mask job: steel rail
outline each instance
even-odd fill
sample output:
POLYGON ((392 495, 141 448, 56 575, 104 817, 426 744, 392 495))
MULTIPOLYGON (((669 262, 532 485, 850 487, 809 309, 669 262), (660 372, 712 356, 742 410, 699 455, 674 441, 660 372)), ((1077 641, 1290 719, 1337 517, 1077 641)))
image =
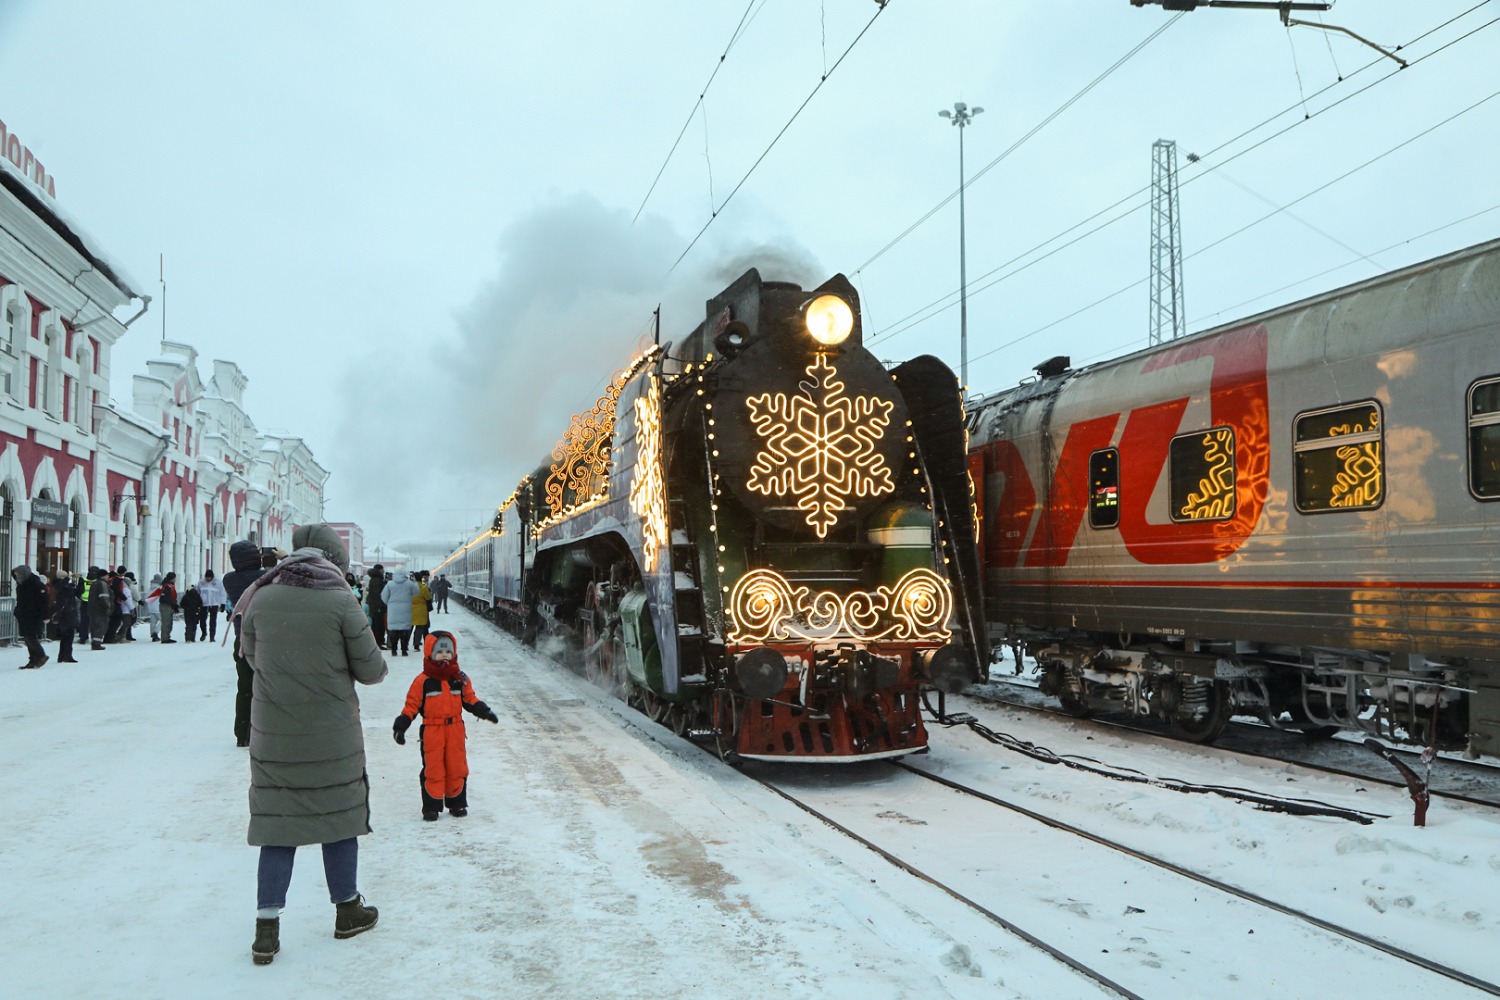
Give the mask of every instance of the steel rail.
POLYGON ((1301 921, 1336 935, 1496 996, 1500 996, 1500 986, 1359 932, 1184 867, 1011 802, 897 760, 891 764, 918 776, 1014 812, 1054 829, 1065 832, 1163 869, 1198 883, 1301 921))

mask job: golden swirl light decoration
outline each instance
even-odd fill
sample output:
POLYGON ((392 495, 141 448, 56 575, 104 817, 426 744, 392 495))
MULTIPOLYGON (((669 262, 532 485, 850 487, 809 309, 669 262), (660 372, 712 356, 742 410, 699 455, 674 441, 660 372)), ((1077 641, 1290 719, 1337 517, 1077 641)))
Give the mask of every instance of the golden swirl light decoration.
POLYGON ((634 401, 634 414, 636 423, 637 461, 629 492, 629 507, 642 521, 644 571, 655 571, 659 551, 668 541, 665 492, 662 467, 660 400, 657 381, 654 376, 648 378, 648 390, 634 401))
POLYGON ((606 489, 616 404, 624 383, 617 377, 589 411, 574 415, 563 438, 551 451, 553 462, 544 485, 544 499, 552 515, 562 512, 570 492, 575 499, 592 497, 606 489))
POLYGON ((547 505, 548 515, 533 530, 538 531, 565 516, 576 513, 608 496, 608 479, 616 406, 623 388, 645 364, 657 356, 661 348, 653 345, 615 375, 606 391, 588 411, 574 415, 565 434, 551 452, 553 463, 542 486, 542 501, 547 505))
POLYGON ((891 472, 876 447, 888 425, 893 403, 871 396, 845 397, 844 385, 825 355, 820 354, 806 370, 813 383, 803 383, 803 395, 765 394, 747 399, 750 417, 764 444, 750 471, 747 487, 764 495, 796 496, 798 509, 806 512, 806 521, 822 539, 838 520, 839 512, 851 509, 845 501, 849 496, 878 496, 895 490, 891 472))
POLYGON ((1224 519, 1233 516, 1235 496, 1233 434, 1230 428, 1216 428, 1205 433, 1202 439, 1204 460, 1208 465, 1208 469, 1200 480, 1197 492, 1190 493, 1179 516, 1188 519, 1224 519))
POLYGON ((909 571, 893 586, 841 595, 831 591, 812 592, 809 587, 793 585, 774 569, 753 569, 738 580, 729 600, 734 624, 727 641, 740 644, 796 640, 819 641, 836 638, 852 638, 867 642, 888 641, 928 641, 945 642, 952 638, 947 626, 952 610, 952 591, 947 581, 931 569, 919 568, 909 571))
MULTIPOLYGON (((1381 457, 1381 442, 1372 442, 1340 446, 1335 449, 1335 455, 1342 465, 1336 474, 1328 505, 1333 508, 1366 507, 1378 503, 1382 494, 1383 464, 1381 457)), ((1336 437, 1378 430, 1380 426, 1379 413, 1372 409, 1369 418, 1370 427, 1366 428, 1357 422, 1330 428, 1329 437, 1336 437)))

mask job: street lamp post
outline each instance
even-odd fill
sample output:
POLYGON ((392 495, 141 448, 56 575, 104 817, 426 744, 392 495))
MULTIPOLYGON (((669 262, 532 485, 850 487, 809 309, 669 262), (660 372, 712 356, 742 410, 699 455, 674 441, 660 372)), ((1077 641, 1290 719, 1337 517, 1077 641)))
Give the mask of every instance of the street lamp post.
POLYGON ((939 116, 950 120, 959 130, 960 186, 959 190, 960 212, 960 291, 961 357, 960 382, 962 392, 967 393, 967 329, 966 274, 965 203, 964 130, 974 117, 983 112, 983 107, 970 108, 963 102, 955 102, 952 112, 945 109, 938 112, 939 116))

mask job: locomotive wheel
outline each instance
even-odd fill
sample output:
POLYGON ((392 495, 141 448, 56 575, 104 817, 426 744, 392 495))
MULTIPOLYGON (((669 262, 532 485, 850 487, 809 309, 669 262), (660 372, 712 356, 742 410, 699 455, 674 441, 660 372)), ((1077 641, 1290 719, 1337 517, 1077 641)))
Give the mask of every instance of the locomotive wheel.
MULTIPOLYGON (((1171 724, 1172 733, 1178 738, 1192 743, 1211 743, 1221 735, 1227 726, 1231 716, 1229 687, 1225 683, 1217 681, 1212 684, 1207 704, 1207 710, 1199 719, 1185 714, 1180 710, 1172 717, 1171 724)), ((1178 698, 1179 705, 1184 704, 1185 696, 1182 690, 1183 682, 1179 681, 1178 698)))
POLYGON ((647 689, 642 689, 640 694, 641 710, 653 721, 659 724, 666 725, 666 721, 672 705, 647 689))
POLYGON ((603 665, 605 677, 620 691, 630 691, 632 686, 628 675, 625 645, 619 629, 615 628, 610 634, 605 646, 607 653, 603 665))

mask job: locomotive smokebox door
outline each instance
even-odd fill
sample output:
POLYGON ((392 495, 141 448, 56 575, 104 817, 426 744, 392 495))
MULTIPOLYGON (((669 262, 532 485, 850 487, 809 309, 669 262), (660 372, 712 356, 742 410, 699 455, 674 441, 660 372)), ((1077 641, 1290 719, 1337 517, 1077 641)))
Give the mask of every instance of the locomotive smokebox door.
POLYGON ((811 292, 780 283, 764 282, 756 314, 759 321, 737 356, 736 377, 711 388, 717 460, 737 473, 724 478, 738 500, 773 525, 807 537, 826 538, 855 523, 891 496, 913 467, 905 404, 882 364, 858 347, 857 301, 846 281, 835 280, 811 292))

